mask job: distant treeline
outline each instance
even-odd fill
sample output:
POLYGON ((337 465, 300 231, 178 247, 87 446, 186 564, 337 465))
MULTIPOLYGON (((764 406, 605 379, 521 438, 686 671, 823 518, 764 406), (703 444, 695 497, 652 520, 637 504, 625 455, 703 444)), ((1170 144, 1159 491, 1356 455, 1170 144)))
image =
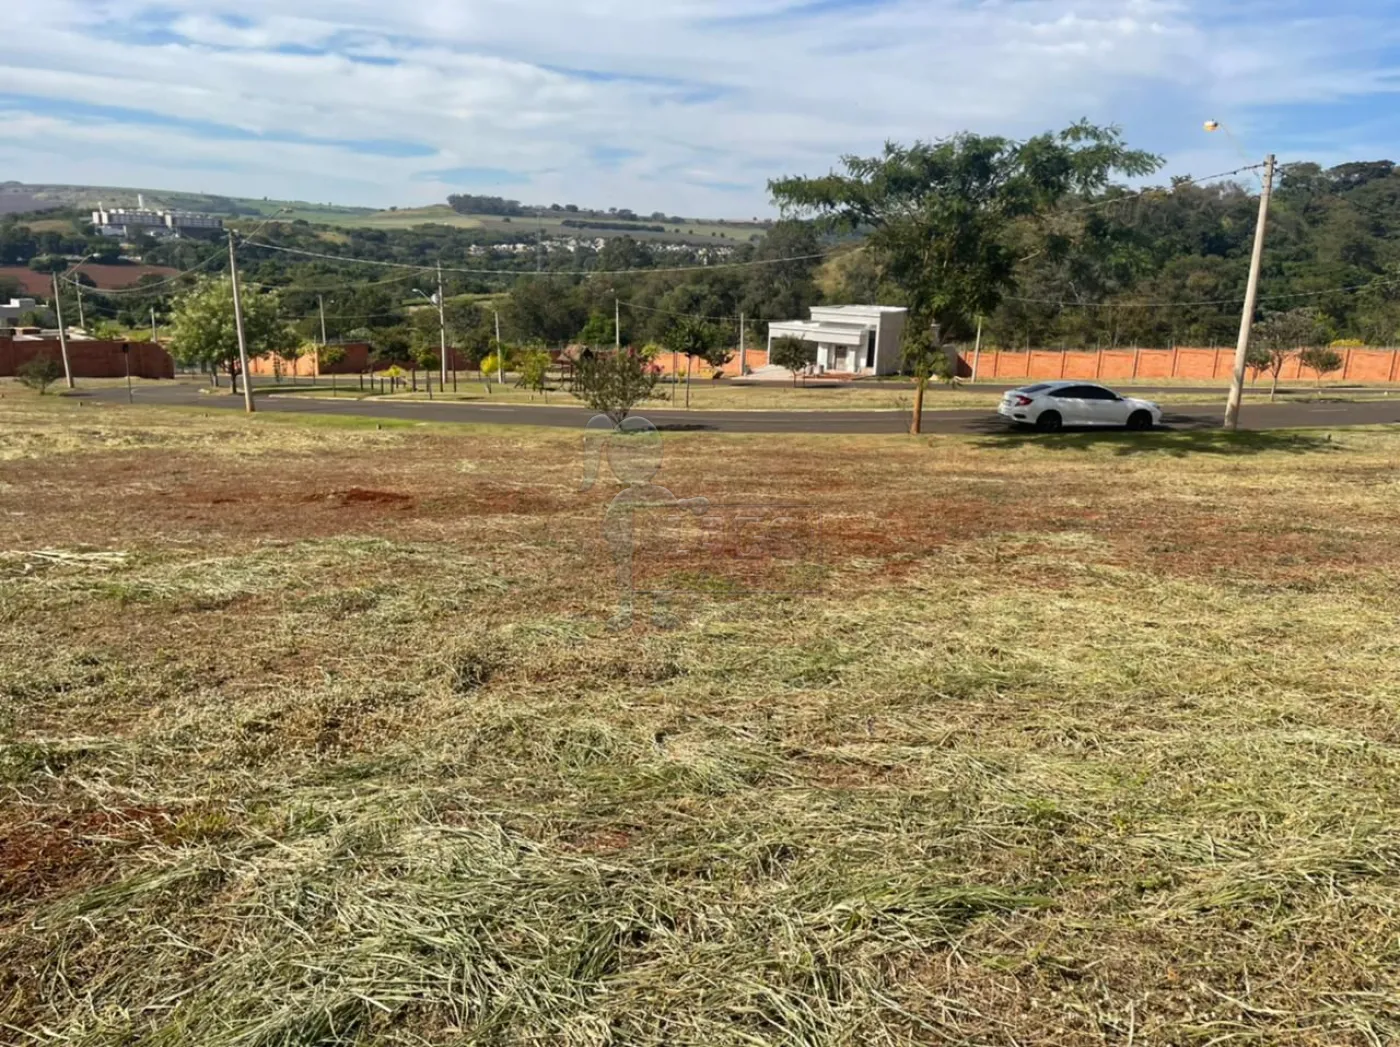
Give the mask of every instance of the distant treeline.
POLYGON ((561 222, 561 226, 571 228, 622 231, 641 231, 663 233, 667 231, 664 225, 642 225, 631 222, 625 222, 573 219, 566 219, 561 222))
POLYGON ((449 206, 456 212, 462 214, 481 214, 497 216, 519 216, 527 213, 519 201, 491 196, 480 196, 468 194, 452 194, 447 198, 449 206))

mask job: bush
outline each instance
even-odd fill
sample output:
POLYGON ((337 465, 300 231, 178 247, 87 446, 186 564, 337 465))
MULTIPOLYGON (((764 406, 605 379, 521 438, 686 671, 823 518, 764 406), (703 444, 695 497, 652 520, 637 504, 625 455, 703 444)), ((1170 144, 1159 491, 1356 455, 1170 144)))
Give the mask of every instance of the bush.
POLYGON ((50 385, 64 375, 63 366, 51 356, 45 354, 34 358, 17 368, 16 375, 20 382, 29 388, 37 390, 42 396, 50 385))
POLYGON ((659 376, 642 354, 630 349, 587 351, 577 361, 573 393, 590 408, 609 417, 615 425, 621 425, 635 405, 652 396, 659 376))

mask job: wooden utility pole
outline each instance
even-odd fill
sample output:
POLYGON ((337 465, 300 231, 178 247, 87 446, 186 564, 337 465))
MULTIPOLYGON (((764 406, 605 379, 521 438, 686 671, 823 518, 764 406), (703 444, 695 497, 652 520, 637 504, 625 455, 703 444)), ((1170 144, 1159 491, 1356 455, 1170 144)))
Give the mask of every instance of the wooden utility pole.
POLYGON ((1251 265, 1237 346, 1232 382, 1223 425, 1226 430, 1236 430, 1238 425, 1254 315, 1257 305, 1267 221, 1277 158, 1271 153, 1266 159, 1251 265))
POLYGON ((70 363, 65 326, 63 318, 59 286, 58 273, 53 273, 52 278, 55 311, 58 328, 62 361, 64 369, 66 387, 70 389, 75 388, 70 363))
POLYGON ((255 406, 252 393, 251 378, 237 271, 234 235, 230 229, 228 236, 232 293, 245 407, 246 413, 255 413, 255 406))

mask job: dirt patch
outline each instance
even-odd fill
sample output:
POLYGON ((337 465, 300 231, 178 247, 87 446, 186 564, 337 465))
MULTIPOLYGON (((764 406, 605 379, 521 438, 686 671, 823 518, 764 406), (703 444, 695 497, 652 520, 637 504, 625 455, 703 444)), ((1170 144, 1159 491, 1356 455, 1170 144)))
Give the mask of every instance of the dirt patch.
POLYGON ((415 501, 411 496, 395 492, 362 488, 357 487, 330 496, 342 506, 369 505, 391 506, 403 508, 411 507, 415 501))

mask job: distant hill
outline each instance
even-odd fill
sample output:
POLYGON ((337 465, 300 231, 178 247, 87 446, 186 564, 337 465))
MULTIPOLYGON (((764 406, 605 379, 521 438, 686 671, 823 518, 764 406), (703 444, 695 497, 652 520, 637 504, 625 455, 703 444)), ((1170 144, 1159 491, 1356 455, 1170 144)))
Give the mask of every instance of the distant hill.
POLYGON ((198 211, 228 217, 262 217, 286 208, 288 219, 302 218, 309 221, 354 223, 355 219, 374 214, 376 209, 294 201, 229 197, 220 195, 168 190, 84 185, 28 184, 12 182, 0 185, 0 213, 54 209, 91 209, 102 203, 110 207, 136 207, 142 198, 148 207, 198 211))
POLYGON ((282 220, 346 228, 403 229, 426 224, 485 229, 498 233, 520 232, 522 240, 544 231, 547 236, 577 236, 583 239, 629 235, 639 240, 706 245, 748 242, 764 234, 771 223, 730 221, 659 215, 641 216, 628 211, 603 212, 553 206, 522 206, 513 201, 501 201, 500 213, 462 213, 444 204, 413 208, 391 208, 386 210, 285 200, 245 198, 167 190, 85 185, 31 184, 11 182, 0 184, 0 214, 64 209, 89 210, 102 203, 109 207, 136 207, 140 198, 149 207, 197 211, 234 219, 262 219, 283 210, 282 220))

